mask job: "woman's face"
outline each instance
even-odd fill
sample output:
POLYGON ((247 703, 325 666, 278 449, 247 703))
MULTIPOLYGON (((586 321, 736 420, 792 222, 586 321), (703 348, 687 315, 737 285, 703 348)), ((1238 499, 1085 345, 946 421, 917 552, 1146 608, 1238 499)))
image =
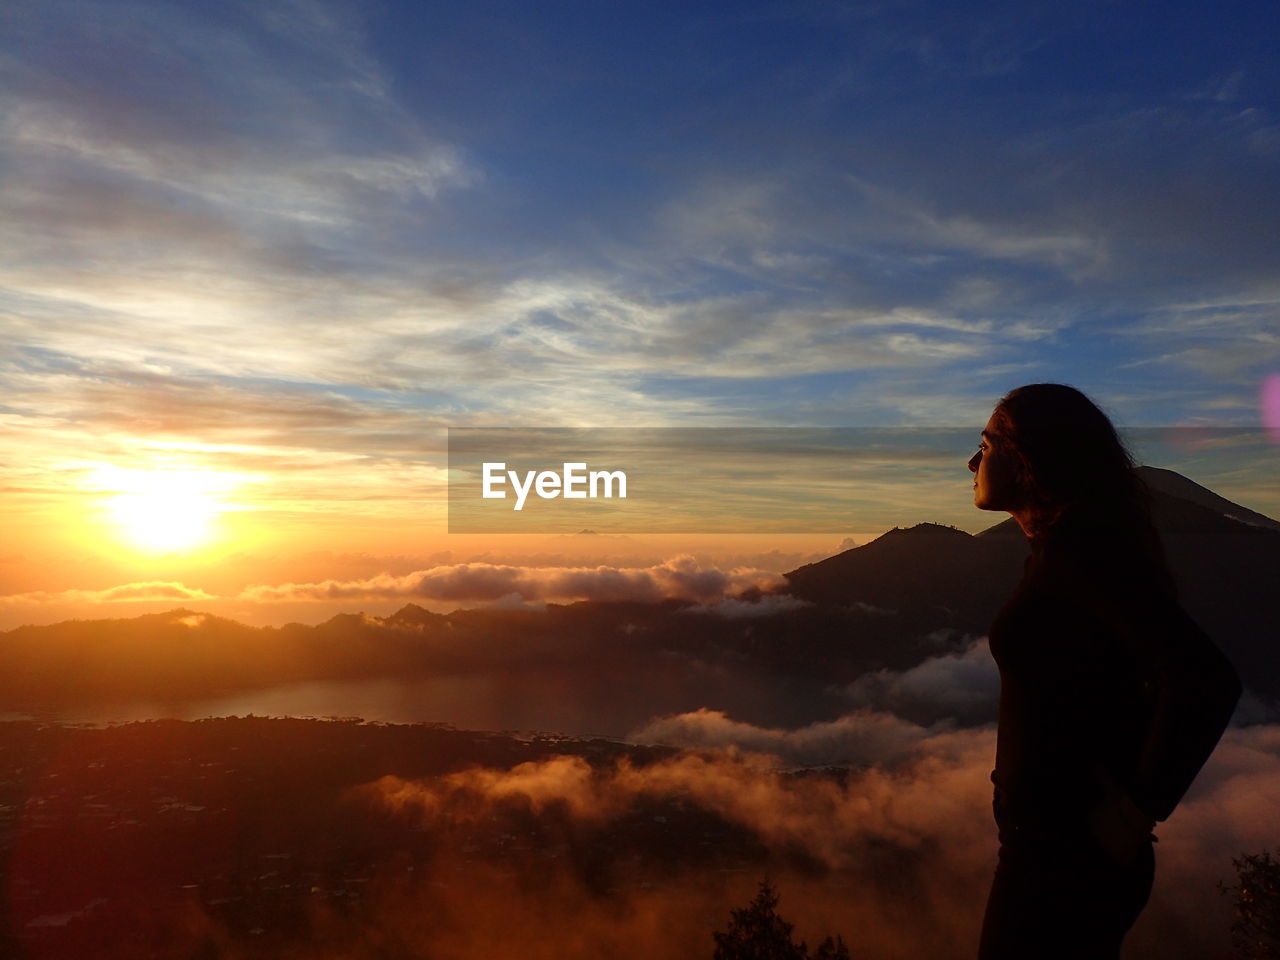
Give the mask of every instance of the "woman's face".
POLYGON ((1021 508, 1023 498, 1018 482, 1015 462, 1007 441, 1000 434, 994 413, 981 434, 979 450, 968 462, 968 467, 974 474, 974 505, 980 509, 1013 511, 1021 508))

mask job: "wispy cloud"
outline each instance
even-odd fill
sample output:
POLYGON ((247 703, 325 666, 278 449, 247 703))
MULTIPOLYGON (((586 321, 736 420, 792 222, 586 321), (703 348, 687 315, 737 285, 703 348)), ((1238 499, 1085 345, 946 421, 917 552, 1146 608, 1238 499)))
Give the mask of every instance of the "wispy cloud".
POLYGON ((200 601, 217 599, 199 588, 190 588, 181 583, 171 582, 151 581, 123 584, 101 590, 67 590, 54 592, 38 591, 0 596, 0 604, 7 606, 36 606, 58 604, 176 601, 200 601))

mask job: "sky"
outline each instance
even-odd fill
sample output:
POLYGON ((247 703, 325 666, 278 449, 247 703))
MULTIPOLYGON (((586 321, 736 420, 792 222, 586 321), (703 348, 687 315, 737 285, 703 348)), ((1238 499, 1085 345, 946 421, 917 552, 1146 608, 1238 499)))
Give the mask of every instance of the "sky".
MULTIPOLYGON (((1123 428, 1252 428, 1280 443, 1280 9, 1271 3, 833 3, 176 2, 9 0, 0 14, 0 414, 0 626, 194 605, 256 623, 317 620, 339 610, 389 611, 404 601, 350 585, 467 563, 655 570, 685 552, 703 567, 776 573, 869 538, 899 520, 886 513, 824 533, 739 535, 711 542, 635 536, 449 534, 446 431, 472 427, 953 428, 979 432, 997 398, 1020 382, 1066 381, 1092 394, 1123 428), (300 605, 262 601, 282 584, 342 584, 300 605)), ((1225 468, 1211 444, 1165 444, 1159 461, 1260 512, 1280 513, 1273 442, 1225 468)), ((978 530, 1002 518, 974 511, 962 453, 948 493, 949 451, 927 476, 853 487, 864 502, 893 497, 902 514, 978 530)))

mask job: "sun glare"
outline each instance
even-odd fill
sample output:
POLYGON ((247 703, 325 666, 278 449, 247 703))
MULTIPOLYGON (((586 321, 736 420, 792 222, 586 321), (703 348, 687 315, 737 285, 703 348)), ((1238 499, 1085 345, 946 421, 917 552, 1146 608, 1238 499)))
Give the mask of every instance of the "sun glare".
POLYGON ((174 469, 134 470, 112 468, 98 473, 96 486, 113 492, 106 502, 108 516, 123 540, 138 549, 150 552, 164 552, 186 550, 201 546, 212 537, 214 518, 223 510, 217 494, 227 483, 217 473, 174 469))

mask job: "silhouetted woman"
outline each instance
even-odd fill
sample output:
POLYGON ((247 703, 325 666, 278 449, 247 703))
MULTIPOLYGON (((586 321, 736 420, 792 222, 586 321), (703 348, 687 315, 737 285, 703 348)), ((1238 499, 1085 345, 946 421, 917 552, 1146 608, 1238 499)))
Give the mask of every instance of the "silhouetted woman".
POLYGON ((999 861, 986 909, 979 960, 1046 958, 1117 958, 1122 939, 1147 901, 1153 881, 1153 824, 1168 817, 1217 743, 1242 690, 1233 667, 1181 608, 1148 512, 1145 488, 1109 419, 1081 392, 1060 384, 1034 384, 1014 389, 997 404, 969 466, 974 475, 974 505, 1011 513, 1027 535, 1031 551, 1023 579, 990 627, 990 649, 1000 669, 1001 689, 993 803, 1000 839, 999 861))

